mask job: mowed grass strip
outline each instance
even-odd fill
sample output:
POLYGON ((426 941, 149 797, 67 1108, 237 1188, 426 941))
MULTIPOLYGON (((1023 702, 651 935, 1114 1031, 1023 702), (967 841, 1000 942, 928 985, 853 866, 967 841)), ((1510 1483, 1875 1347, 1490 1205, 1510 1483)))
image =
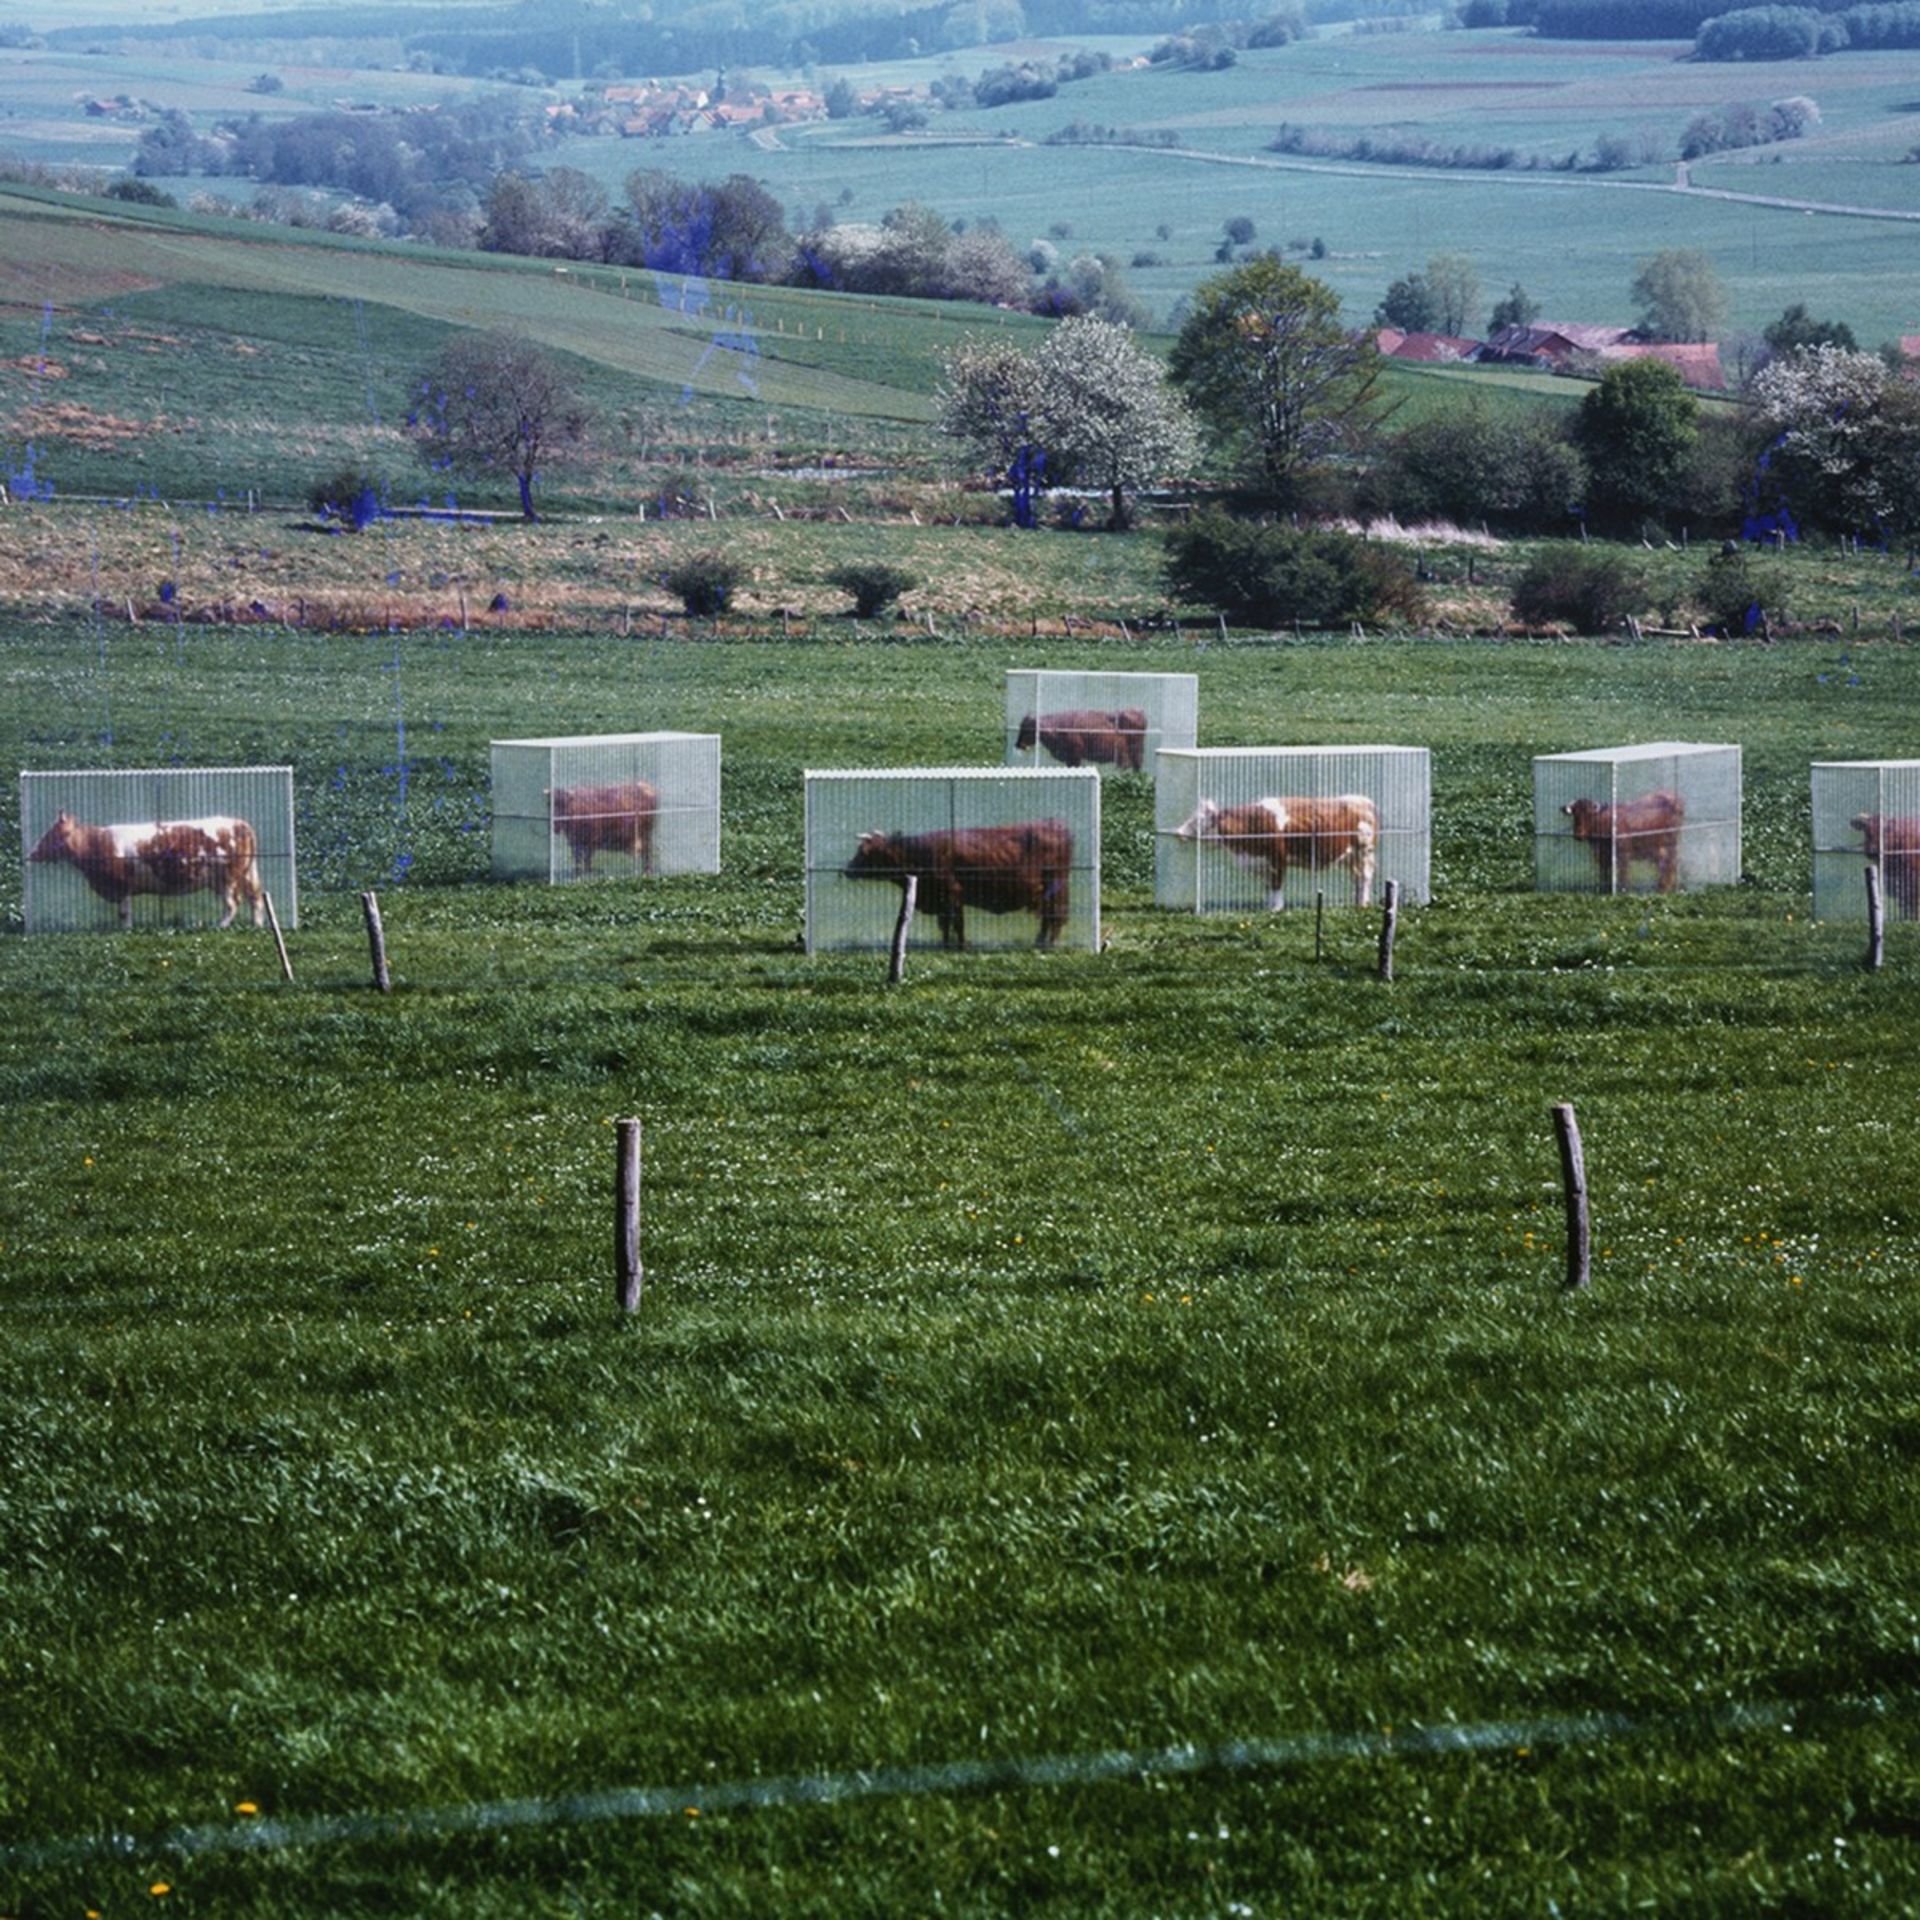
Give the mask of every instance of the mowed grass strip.
POLYGON ((1805 760, 1892 738, 1920 689, 1906 648, 1863 648, 1849 686, 1826 643, 1739 650, 1387 643, 1208 648, 265 635, 141 633, 101 658, 85 622, 6 632, 0 747, 18 764, 293 759, 309 878, 288 988, 262 935, 2 939, 0 1270, 4 1672, 20 1712, 0 1758, 0 1845, 252 1817, 391 1812, 573 1792, 1285 1735, 1620 1712, 1641 1737, 1450 1759, 1332 1760, 1276 1772, 711 1814, 656 1824, 384 1839, 267 1857, 146 1855, 6 1870, 7 1901, 25 1910, 172 1900, 228 1912, 523 1912, 544 1902, 688 1912, 995 1912, 1615 1910, 1646 1900, 1867 1912, 1913 1893, 1913 1343, 1914 927, 1890 929, 1890 971, 1860 971, 1861 929, 1805 922, 1805 760), (1437 901, 1404 919, 1393 987, 1371 977, 1376 917, 1335 911, 1316 967, 1310 915, 1196 921, 1150 907, 1151 809, 1139 783, 1108 785, 1109 953, 916 956, 891 994, 881 957, 798 954, 801 768, 998 759, 1005 665, 1134 667, 1198 670, 1207 741, 1403 740, 1435 748, 1437 901), (485 741, 627 724, 717 728, 726 738, 724 875, 554 891, 485 884, 485 741), (1661 731, 1746 745, 1749 885, 1692 899, 1532 896, 1528 755, 1661 731), (648 1299, 635 1325, 612 1324, 612 1120, 645 1118, 648 1299), (1579 1106, 1599 1231, 1592 1294, 1563 1298, 1551 1100, 1579 1106), (1885 1722, 1697 1735, 1692 1708, 1881 1697, 1885 1722), (397 991, 372 994, 355 887, 381 886, 397 991), (416 758, 401 809, 396 704, 416 758))

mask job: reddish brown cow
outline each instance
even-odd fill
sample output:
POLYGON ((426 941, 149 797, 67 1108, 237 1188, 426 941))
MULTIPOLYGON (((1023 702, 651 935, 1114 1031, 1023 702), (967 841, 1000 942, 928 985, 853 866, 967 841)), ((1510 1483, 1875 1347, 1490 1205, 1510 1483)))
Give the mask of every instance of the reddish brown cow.
POLYGON ((1068 920, 1073 837, 1065 822, 1053 819, 1000 826, 909 834, 866 832, 844 871, 849 878, 892 880, 904 891, 908 875, 917 877, 917 903, 938 914, 943 945, 965 949, 965 909, 970 906, 991 913, 1029 912, 1039 916, 1039 947, 1054 946, 1068 920))
POLYGON ((1346 795, 1333 798, 1270 797, 1231 807, 1203 798, 1195 814, 1175 831, 1180 838, 1223 843, 1239 863, 1267 878, 1269 910, 1283 910, 1285 879, 1290 865, 1305 865, 1313 874, 1344 866, 1353 876, 1356 905, 1368 906, 1376 867, 1379 822, 1376 804, 1365 795, 1346 795))
POLYGON ((225 908, 220 927, 232 924, 242 899, 250 904, 254 925, 264 924, 264 891, 258 874, 256 835, 247 821, 223 815, 170 823, 87 825, 63 810, 28 857, 33 863, 72 863, 95 894, 118 907, 122 928, 132 925, 132 900, 135 895, 182 896, 205 890, 219 894, 225 908))
POLYGON ((1653 864, 1659 892, 1674 892, 1679 878, 1678 863, 1686 809, 1683 800, 1673 791, 1659 790, 1608 807, 1583 797, 1566 804, 1561 811, 1572 820, 1573 837, 1588 843, 1606 891, 1626 888, 1632 862, 1653 864))
POLYGON ((1849 826, 1863 835, 1865 858, 1880 865, 1883 886, 1904 919, 1920 918, 1920 817, 1864 814, 1854 817, 1849 826))
POLYGON ((1138 771, 1143 767, 1148 718, 1144 710, 1131 708, 1113 711, 1069 710, 1022 718, 1016 737, 1016 751, 1031 752, 1036 739, 1049 755, 1070 768, 1089 763, 1112 764, 1116 769, 1138 771))
POLYGON ((642 780, 622 783, 554 789, 550 792, 552 832, 568 841, 575 872, 590 875, 595 852, 623 852, 638 860, 643 873, 652 874, 652 837, 659 799, 656 788, 642 780))

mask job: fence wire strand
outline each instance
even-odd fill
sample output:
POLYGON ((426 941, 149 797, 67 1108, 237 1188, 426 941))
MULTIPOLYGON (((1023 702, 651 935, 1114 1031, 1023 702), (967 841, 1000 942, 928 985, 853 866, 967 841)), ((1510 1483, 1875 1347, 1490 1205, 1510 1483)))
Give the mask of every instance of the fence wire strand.
POLYGON ((22 1872, 101 1859, 188 1859, 439 1836, 841 1804, 863 1800, 1098 1785, 1170 1777, 1286 1771, 1330 1762, 1399 1760, 1591 1746, 1662 1736, 1694 1740, 1885 1723, 1910 1716, 1919 1700, 1874 1696, 1858 1700, 1732 1704, 1693 1712, 1635 1717, 1620 1712, 1338 1733, 1316 1732, 1207 1744, 1176 1744, 1153 1749, 957 1761, 661 1787, 630 1787, 379 1814, 270 1818, 180 1827, 146 1837, 116 1832, 0 1847, 0 1866, 22 1872))

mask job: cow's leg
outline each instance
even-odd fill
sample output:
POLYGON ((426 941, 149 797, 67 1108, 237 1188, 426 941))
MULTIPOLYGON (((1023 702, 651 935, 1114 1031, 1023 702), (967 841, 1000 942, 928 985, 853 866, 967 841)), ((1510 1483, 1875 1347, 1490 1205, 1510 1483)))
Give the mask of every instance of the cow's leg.
POLYGON ((1669 893, 1675 891, 1678 883, 1678 833, 1668 833, 1661 837, 1658 864, 1658 883, 1660 891, 1669 893))
POLYGON ((1377 849, 1370 840, 1361 844, 1356 851, 1353 865, 1357 906, 1362 909, 1369 908, 1376 872, 1377 849))
POLYGON ((1045 876, 1040 906, 1040 928, 1037 946, 1049 949, 1056 944, 1066 924, 1068 916, 1068 884, 1066 875, 1056 873, 1045 876))
POLYGON ((936 886, 940 886, 938 912, 943 947, 965 950, 964 912, 964 897, 958 882, 948 882, 943 886, 936 880, 936 886))
POLYGON ((222 897, 225 907, 225 913, 218 923, 219 929, 224 930, 230 927, 237 916, 239 902, 237 890, 230 887, 224 890, 222 897))
POLYGON ((133 921, 132 894, 123 894, 118 904, 118 913, 120 926, 123 931, 131 931, 133 921))

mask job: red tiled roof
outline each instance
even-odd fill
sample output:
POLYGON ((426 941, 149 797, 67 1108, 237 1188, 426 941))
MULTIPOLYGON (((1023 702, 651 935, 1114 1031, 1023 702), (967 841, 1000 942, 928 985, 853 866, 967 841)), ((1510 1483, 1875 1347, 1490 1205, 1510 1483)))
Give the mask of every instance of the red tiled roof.
POLYGON ((1689 387, 1705 390, 1724 390, 1726 383, 1715 343, 1622 343, 1602 350, 1601 357, 1606 360, 1655 358, 1675 367, 1689 387))

